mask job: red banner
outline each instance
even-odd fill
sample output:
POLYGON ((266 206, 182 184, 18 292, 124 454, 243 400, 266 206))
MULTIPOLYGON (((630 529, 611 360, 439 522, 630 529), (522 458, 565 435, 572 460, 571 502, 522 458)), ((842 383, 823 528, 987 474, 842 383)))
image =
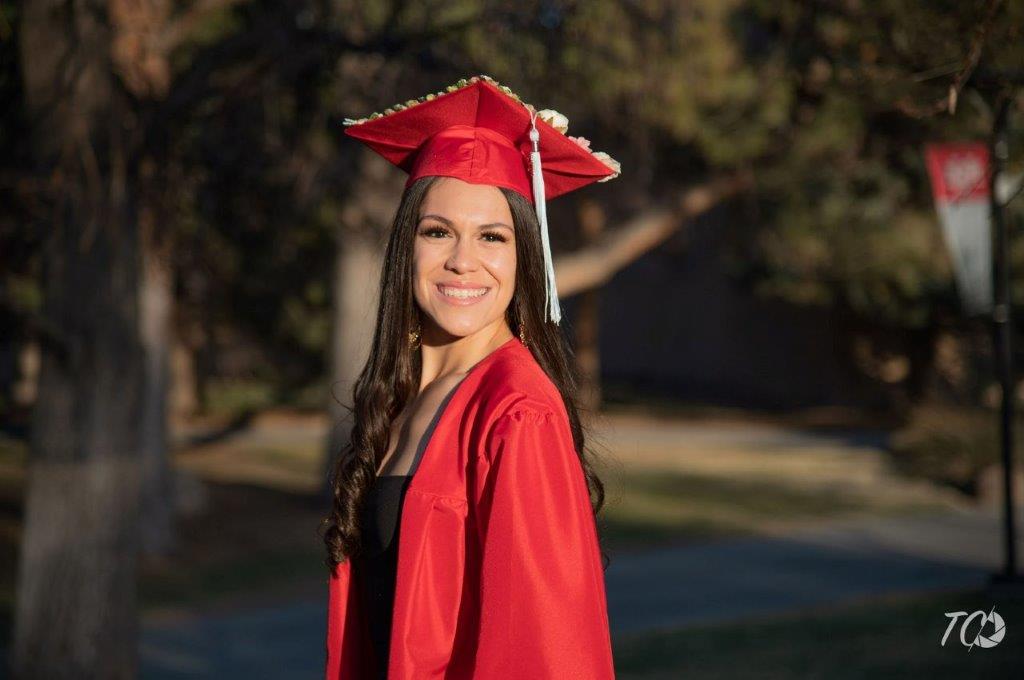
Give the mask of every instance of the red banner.
POLYGON ((926 162, 932 182, 934 198, 944 237, 948 247, 959 292, 967 314, 985 314, 991 310, 993 301, 992 286, 990 207, 989 203, 991 174, 988 146, 977 142, 930 144, 925 148, 926 162))
POLYGON ((934 198, 937 203, 956 202, 967 200, 987 200, 989 196, 989 176, 990 168, 988 147, 984 143, 976 142, 932 144, 926 146, 926 161, 933 188, 934 198))

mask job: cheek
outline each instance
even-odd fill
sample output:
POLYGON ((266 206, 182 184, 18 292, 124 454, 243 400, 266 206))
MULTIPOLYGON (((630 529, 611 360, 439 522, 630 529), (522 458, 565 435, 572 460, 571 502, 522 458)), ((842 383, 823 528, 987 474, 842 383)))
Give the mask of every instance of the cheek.
POLYGON ((493 277, 497 280, 501 288, 500 294, 506 298, 510 298, 515 287, 516 267, 516 259, 514 245, 488 255, 487 263, 488 269, 493 277))
POLYGON ((417 251, 413 253, 412 270, 412 280, 413 284, 412 289, 414 300, 421 306, 426 305, 429 299, 429 279, 432 275, 433 267, 428 251, 417 251))
POLYGON ((420 279, 431 276, 438 268, 443 268, 444 262, 444 256, 440 249, 425 247, 416 247, 413 253, 412 266, 414 279, 420 279))

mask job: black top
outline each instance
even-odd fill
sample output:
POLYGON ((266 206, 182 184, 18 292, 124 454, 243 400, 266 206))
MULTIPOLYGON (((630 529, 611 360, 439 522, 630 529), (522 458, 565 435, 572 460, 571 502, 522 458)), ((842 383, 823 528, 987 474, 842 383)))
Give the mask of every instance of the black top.
POLYGON ((359 557, 360 587, 369 630, 377 661, 378 677, 386 680, 397 566, 397 555, 401 508, 405 493, 412 475, 384 475, 376 479, 367 496, 361 518, 363 551, 359 557))

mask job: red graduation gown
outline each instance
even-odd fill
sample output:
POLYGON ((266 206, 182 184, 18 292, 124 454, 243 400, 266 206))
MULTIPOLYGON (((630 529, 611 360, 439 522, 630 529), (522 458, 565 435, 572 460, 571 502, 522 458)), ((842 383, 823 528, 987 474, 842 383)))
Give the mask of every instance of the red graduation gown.
MULTIPOLYGON (((444 407, 411 480, 402 506, 388 680, 614 679, 604 579, 594 519, 583 472, 574 448, 567 414, 559 392, 518 338, 512 338, 470 369, 444 407)), ((326 679, 375 679, 373 654, 349 560, 344 561, 329 577, 326 679)))

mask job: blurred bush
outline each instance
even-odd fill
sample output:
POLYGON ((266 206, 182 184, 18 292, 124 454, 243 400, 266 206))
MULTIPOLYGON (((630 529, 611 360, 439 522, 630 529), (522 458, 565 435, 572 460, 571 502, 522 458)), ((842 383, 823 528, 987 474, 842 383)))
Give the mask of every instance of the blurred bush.
MULTIPOLYGON (((913 409, 906 425, 892 434, 889 443, 897 469, 905 474, 927 478, 955 488, 984 502, 1001 499, 1001 495, 991 498, 992 493, 1001 494, 1000 487, 992 488, 990 477, 1001 462, 998 409, 955 407, 926 404, 913 409)), ((1024 446, 1024 417, 1018 414, 1014 423, 1016 472, 1021 473, 1021 451, 1024 446)))

